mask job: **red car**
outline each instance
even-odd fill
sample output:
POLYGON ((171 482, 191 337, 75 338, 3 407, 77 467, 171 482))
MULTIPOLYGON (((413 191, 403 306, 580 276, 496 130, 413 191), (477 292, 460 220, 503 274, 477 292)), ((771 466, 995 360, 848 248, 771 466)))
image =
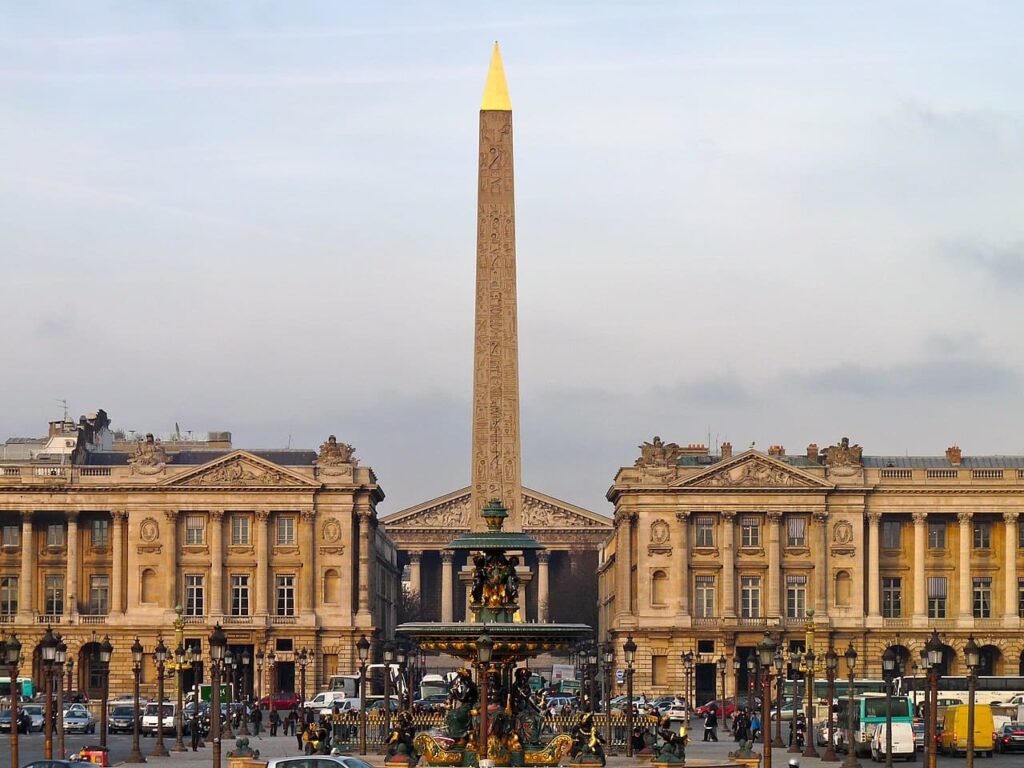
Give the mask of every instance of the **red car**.
MULTIPOLYGON (((695 714, 699 717, 705 717, 713 707, 720 719, 723 715, 723 707, 726 717, 732 718, 737 708, 737 701, 731 699, 727 699, 723 702, 720 698, 708 702, 696 709, 695 714)), ((744 708, 749 708, 748 698, 745 694, 739 697, 738 706, 744 708)), ((760 700, 756 697, 752 700, 755 708, 760 712, 760 700)))
MULTIPOLYGON (((301 702, 297 694, 289 692, 278 692, 273 695, 273 705, 275 710, 288 710, 298 708, 301 702)), ((269 709, 270 705, 270 696, 264 696, 260 701, 260 705, 261 709, 269 709)))

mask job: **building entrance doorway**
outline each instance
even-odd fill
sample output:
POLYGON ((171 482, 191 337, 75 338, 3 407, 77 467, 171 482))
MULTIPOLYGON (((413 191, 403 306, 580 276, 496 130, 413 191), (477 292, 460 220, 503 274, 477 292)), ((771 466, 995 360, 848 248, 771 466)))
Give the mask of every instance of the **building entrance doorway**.
POLYGON ((689 702, 692 707, 696 707, 715 699, 718 698, 717 685, 717 668, 715 663, 698 663, 695 668, 695 701, 689 702))

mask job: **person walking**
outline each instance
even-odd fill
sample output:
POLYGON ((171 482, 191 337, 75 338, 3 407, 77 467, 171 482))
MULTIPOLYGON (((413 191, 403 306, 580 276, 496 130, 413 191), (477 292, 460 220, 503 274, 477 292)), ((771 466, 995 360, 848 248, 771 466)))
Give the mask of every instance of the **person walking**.
POLYGON ((260 735, 262 719, 262 712, 258 704, 254 708, 251 718, 253 729, 253 735, 262 739, 262 736, 260 735))
POLYGON ((192 752, 197 752, 201 737, 200 730, 199 707, 196 706, 190 722, 190 731, 192 752))
POLYGON ((275 709, 271 711, 269 719, 270 729, 270 736, 275 737, 277 733, 281 718, 277 710, 275 709))
POLYGON ((715 708, 710 708, 705 719, 703 741, 718 741, 717 732, 717 717, 715 708))

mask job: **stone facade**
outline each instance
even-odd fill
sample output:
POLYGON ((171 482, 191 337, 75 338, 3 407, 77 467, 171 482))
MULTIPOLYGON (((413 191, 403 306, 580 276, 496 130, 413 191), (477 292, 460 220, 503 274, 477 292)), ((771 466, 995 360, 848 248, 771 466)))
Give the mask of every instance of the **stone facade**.
POLYGON ((615 506, 614 533, 602 550, 599 577, 601 634, 612 633, 620 658, 623 638, 631 631, 638 645, 636 687, 653 693, 682 691, 682 652, 699 652, 697 693, 711 699, 717 676, 712 667, 721 654, 728 660, 727 691, 746 686, 745 671, 733 678, 732 656, 744 659, 767 629, 787 647, 803 643, 808 616, 815 629, 815 652, 822 658, 830 640, 840 652, 852 640, 861 656, 863 676, 881 678, 881 650, 894 642, 903 656, 915 661, 933 626, 948 645, 945 666, 952 674, 963 674, 963 646, 972 632, 983 649, 983 674, 1017 674, 1024 664, 1020 617, 1024 608, 1024 583, 1018 575, 1024 544, 1020 515, 1024 507, 1024 457, 990 456, 965 457, 957 446, 935 457, 871 457, 845 439, 821 451, 812 443, 802 455, 790 456, 778 445, 764 453, 752 449, 735 455, 727 442, 716 457, 701 445, 684 447, 656 439, 643 445, 635 466, 621 468, 607 497, 615 506))
MULTIPOLYGON (((200 644, 205 657, 214 623, 222 622, 234 651, 276 650, 275 689, 298 690, 299 676, 293 657, 302 648, 316 654, 307 671, 307 688, 312 691, 330 675, 355 671, 354 642, 362 633, 389 635, 395 626, 398 588, 397 552, 378 525, 375 508, 384 495, 371 468, 359 466, 350 447, 331 438, 317 450, 233 450, 227 432, 208 440, 124 440, 111 434, 103 411, 75 422, 53 422, 48 439, 8 441, 0 461, 0 629, 17 632, 32 660, 31 674, 40 681, 37 644, 48 624, 63 635, 74 663, 72 687, 98 696, 100 684, 90 665, 96 643, 109 634, 115 649, 112 665, 111 696, 130 691, 130 646, 137 634, 148 654, 143 676, 145 694, 156 691, 150 654, 160 635, 173 650, 175 606, 183 606, 185 645, 200 644)), ((255 686, 251 674, 242 688, 268 690, 270 678, 255 686)))

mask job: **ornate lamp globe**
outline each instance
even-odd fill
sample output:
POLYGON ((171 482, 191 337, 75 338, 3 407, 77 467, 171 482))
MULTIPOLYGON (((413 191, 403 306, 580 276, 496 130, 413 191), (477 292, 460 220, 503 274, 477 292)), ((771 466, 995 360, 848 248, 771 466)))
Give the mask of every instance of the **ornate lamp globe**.
POLYGON ((720 674, 724 672, 726 668, 727 664, 724 654, 721 654, 716 663, 717 669, 720 674))
POLYGON ((42 660, 46 664, 52 664, 56 656, 58 642, 50 626, 48 626, 45 634, 40 642, 42 660))
POLYGON ((364 633, 356 643, 357 654, 360 662, 364 663, 368 660, 370 647, 370 643, 364 633))
POLYGON ((483 511, 483 516, 489 531, 496 532, 501 530, 508 513, 499 499, 492 499, 485 507, 483 511))
POLYGON ((58 665, 62 665, 66 663, 67 657, 67 646, 62 637, 57 636, 58 641, 54 659, 54 662, 58 665))
POLYGON ((928 655, 929 665, 932 667, 936 667, 942 664, 944 652, 944 647, 938 635, 937 630, 933 629, 932 634, 925 646, 928 655))
POLYGON ((492 658, 494 645, 493 641, 485 631, 478 637, 476 642, 477 648, 477 653, 478 661, 482 664, 489 664, 492 658))
POLYGON ((136 637, 131 649, 132 663, 134 668, 137 669, 141 668, 142 661, 144 650, 138 637, 136 637))
POLYGON ((777 674, 781 674, 783 670, 785 662, 785 659, 781 650, 781 647, 777 647, 773 659, 773 663, 777 674))
POLYGON ((227 638, 220 624, 217 623, 209 639, 211 659, 216 662, 222 662, 225 655, 227 643, 227 638))
POLYGON ((851 640, 844 655, 846 661, 848 673, 852 675, 856 667, 857 661, 857 653, 853 646, 852 642, 851 640))
POLYGON ((777 645, 768 632, 766 631, 757 646, 758 660, 762 668, 769 668, 773 663, 773 659, 777 645))
POLYGON ((626 641, 623 646, 623 649, 627 666, 632 666, 635 661, 637 646, 633 639, 632 634, 629 634, 626 641))
POLYGON ((21 651, 22 646, 14 633, 6 640, 5 647, 5 660, 8 665, 17 667, 20 663, 21 651))
POLYGON ((157 663, 161 665, 166 662, 168 654, 168 650, 163 642, 162 637, 158 637, 158 643, 154 651, 154 657, 157 663))
POLYGON ((175 659, 178 667, 183 667, 185 662, 185 651, 183 647, 179 644, 175 650, 175 659))
POLYGON ((104 665, 109 665, 113 651, 113 647, 108 634, 101 644, 99 650, 99 656, 100 662, 104 665))
POLYGON ((972 634, 971 634, 964 648, 964 652, 966 664, 969 669, 974 670, 978 668, 981 660, 980 655, 981 648, 977 644, 972 634))
POLYGON ((897 655, 894 647, 890 645, 886 649, 882 655, 882 659, 883 675, 886 680, 891 680, 894 674, 896 665, 897 655))
POLYGON ((826 668, 828 672, 835 674, 838 668, 838 655, 833 647, 830 646, 826 655, 826 668))

